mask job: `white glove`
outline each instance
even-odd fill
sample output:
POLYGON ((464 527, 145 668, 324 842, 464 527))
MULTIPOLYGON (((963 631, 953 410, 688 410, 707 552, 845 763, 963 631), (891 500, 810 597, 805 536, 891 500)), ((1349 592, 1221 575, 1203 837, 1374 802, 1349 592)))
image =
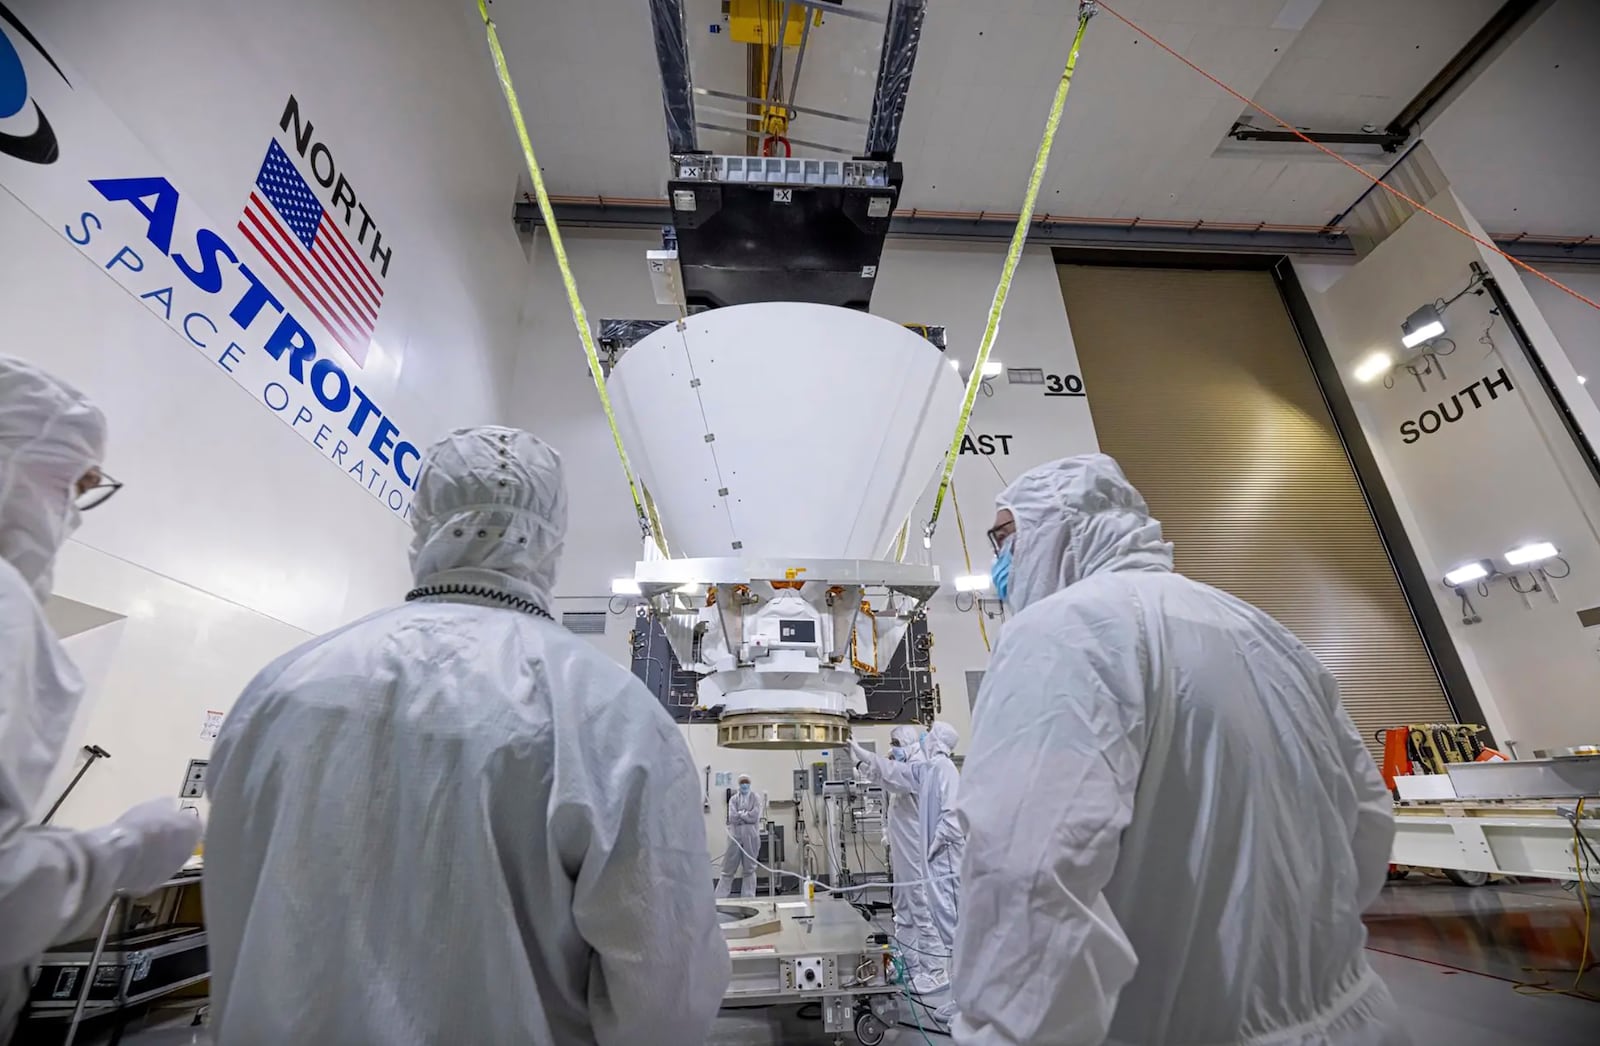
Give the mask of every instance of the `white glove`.
POLYGON ((871 763, 873 755, 871 752, 852 738, 849 742, 850 748, 857 763, 871 763))
POLYGON ((130 809, 110 825, 98 831, 99 843, 116 855, 112 860, 121 865, 115 877, 115 887, 133 896, 141 896, 153 891, 180 869, 193 852, 202 834, 202 828, 197 812, 181 812, 172 798, 148 800, 130 809))

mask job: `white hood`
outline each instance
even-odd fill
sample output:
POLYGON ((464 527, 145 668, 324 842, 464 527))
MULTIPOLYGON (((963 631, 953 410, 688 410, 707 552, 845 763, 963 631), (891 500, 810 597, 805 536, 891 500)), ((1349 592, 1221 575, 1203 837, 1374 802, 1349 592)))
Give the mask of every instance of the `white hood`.
POLYGON ((527 432, 510 428, 483 427, 458 430, 428 449, 419 477, 413 511, 412 570, 418 586, 456 583, 488 585, 530 598, 548 610, 567 525, 567 496, 560 456, 554 449, 527 432))
POLYGON ((891 732, 891 738, 900 741, 900 749, 904 754, 904 761, 911 764, 924 762, 925 756, 920 739, 922 731, 917 727, 909 725, 895 726, 891 732))
POLYGON ((107 437, 104 415, 77 390, 32 365, 10 357, 0 356, 0 556, 14 567, 41 601, 49 595, 55 555, 76 527, 75 486, 87 471, 102 461, 107 437))
POLYGON ((927 753, 930 757, 941 755, 949 755, 953 753, 959 740, 959 733, 955 727, 948 722, 938 721, 930 727, 925 741, 927 753))
POLYGON ((1151 518, 1146 502, 1108 455, 1092 454, 1062 459, 1032 469, 1017 479, 996 498, 996 506, 1011 511, 1016 522, 1007 605, 1015 613, 1092 574, 1110 571, 1172 571, 1172 546, 1163 540, 1160 522, 1151 518))

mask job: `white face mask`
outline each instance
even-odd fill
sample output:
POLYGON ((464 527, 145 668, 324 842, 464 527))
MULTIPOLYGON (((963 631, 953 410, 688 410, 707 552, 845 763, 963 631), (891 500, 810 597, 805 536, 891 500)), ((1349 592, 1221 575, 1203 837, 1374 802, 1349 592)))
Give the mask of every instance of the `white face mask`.
POLYGON ((23 576, 41 603, 52 591, 54 562, 60 549, 81 524, 82 514, 74 502, 74 490, 42 492, 24 475, 9 490, 3 513, 4 534, 0 534, 0 554, 23 576))

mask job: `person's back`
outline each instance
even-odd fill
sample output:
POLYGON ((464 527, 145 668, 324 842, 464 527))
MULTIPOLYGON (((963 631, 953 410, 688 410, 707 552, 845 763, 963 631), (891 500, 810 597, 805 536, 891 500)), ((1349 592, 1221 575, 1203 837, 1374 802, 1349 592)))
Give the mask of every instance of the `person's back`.
MULTIPOLYGON (((1094 614, 1094 607, 1119 606, 1138 615, 1148 643, 1143 662, 1148 688, 1145 705, 1127 711, 1146 720, 1150 749, 1161 743, 1147 724, 1169 715, 1167 757, 1158 768, 1147 764, 1116 866, 1103 893, 1140 961, 1125 993, 1138 1004, 1118 1006, 1110 1030, 1111 1041, 1133 1043, 1222 1043, 1254 1040, 1341 1010, 1374 983, 1362 951, 1367 936, 1359 917, 1383 884, 1391 835, 1375 823, 1361 850, 1355 849, 1360 806, 1383 786, 1351 771, 1369 759, 1324 668, 1283 626, 1261 611, 1223 592, 1173 573, 1098 575, 1053 597, 1094 614), (1193 927, 1193 934, 1174 934, 1175 927, 1193 927)), ((1045 602, 1039 614, 1074 614, 1045 602)))
POLYGON ((419 483, 418 513, 441 520, 444 539, 460 546, 439 563, 419 531, 418 587, 405 607, 380 612, 288 654, 260 674, 228 715, 210 765, 211 829, 207 844, 207 899, 218 1042, 347 1044, 701 1042, 709 1029, 728 981, 728 957, 712 904, 697 783, 685 744, 666 714, 631 674, 547 618, 547 578, 519 585, 511 561, 472 553, 471 544, 560 547, 559 537, 466 518, 427 504, 440 456, 434 448, 419 483))
POLYGON ((1006 624, 978 701, 959 808, 968 843, 954 981, 963 1011, 956 1038, 965 1043, 1392 1043, 1406 1041, 1394 1028, 1393 1002, 1365 962, 1360 914, 1382 886, 1393 831, 1389 797, 1326 672, 1304 646, 1268 615, 1220 591, 1171 573, 1170 547, 1109 458, 1063 461, 1008 495, 1017 499, 1010 605, 1019 612, 1006 624))

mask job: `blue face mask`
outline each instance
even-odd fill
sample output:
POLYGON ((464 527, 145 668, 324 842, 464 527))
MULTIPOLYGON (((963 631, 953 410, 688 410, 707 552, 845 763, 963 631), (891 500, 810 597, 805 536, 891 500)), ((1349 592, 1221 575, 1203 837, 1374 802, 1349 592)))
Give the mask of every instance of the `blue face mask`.
POLYGON ((899 761, 906 761, 907 757, 906 753, 903 747, 897 746, 891 747, 890 758, 899 761))
POLYGON ((739 792, 742 794, 748 794, 751 788, 751 784, 748 782, 739 782, 739 792))
POLYGON ((1008 542, 997 555, 991 569, 991 578, 994 584, 996 593, 1003 602, 1008 598, 1009 590, 1009 578, 1012 562, 1012 548, 1008 542))

